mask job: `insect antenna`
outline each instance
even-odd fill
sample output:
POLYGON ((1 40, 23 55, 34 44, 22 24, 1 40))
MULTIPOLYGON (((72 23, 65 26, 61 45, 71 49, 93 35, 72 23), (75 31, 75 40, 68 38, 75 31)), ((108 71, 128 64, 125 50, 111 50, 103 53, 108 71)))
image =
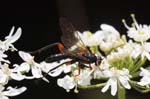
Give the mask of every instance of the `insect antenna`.
POLYGON ((43 47, 34 51, 28 52, 29 53, 33 55, 36 54, 40 54, 40 53, 53 47, 54 46, 58 46, 59 42, 54 43, 43 47))

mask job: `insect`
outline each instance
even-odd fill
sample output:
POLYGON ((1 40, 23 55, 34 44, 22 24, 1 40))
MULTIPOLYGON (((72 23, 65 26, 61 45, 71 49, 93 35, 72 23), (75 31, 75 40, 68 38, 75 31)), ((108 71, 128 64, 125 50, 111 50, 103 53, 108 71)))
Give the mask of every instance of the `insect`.
POLYGON ((91 68, 90 64, 95 63, 96 65, 100 64, 101 60, 101 58, 97 56, 89 50, 83 42, 78 34, 78 30, 77 32, 73 25, 64 18, 60 18, 59 20, 61 29, 63 34, 62 33, 61 39, 62 43, 59 43, 59 42, 51 44, 32 53, 34 53, 38 52, 39 53, 44 50, 56 45, 57 45, 61 53, 49 56, 45 61, 48 62, 60 61, 60 60, 69 58, 72 60, 63 63, 57 66, 51 70, 50 71, 50 72, 54 70, 60 66, 64 64, 72 64, 76 62, 80 62, 79 63, 80 68, 85 68, 83 67, 91 68), (89 64, 89 66, 88 66, 84 64, 89 64))

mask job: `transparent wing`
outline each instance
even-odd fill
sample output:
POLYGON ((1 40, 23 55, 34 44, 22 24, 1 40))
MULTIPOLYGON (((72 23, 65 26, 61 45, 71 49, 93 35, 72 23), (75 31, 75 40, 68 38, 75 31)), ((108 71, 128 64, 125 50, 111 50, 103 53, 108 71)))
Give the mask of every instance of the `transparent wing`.
POLYGON ((62 38, 61 36, 61 40, 64 45, 66 49, 65 48, 64 52, 71 56, 75 56, 74 57, 82 59, 87 60, 86 58, 82 56, 84 52, 85 53, 89 53, 89 51, 85 45, 80 38, 79 34, 78 36, 78 31, 76 31, 76 30, 72 24, 64 18, 60 18, 59 23, 60 21, 60 26, 63 33, 62 38))

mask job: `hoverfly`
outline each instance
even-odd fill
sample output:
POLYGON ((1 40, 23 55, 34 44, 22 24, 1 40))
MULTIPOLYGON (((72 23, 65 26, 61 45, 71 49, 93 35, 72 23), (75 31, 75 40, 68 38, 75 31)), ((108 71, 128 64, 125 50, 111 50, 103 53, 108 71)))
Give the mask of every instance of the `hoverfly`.
POLYGON ((64 64, 72 64, 76 62, 80 62, 79 63, 80 68, 84 68, 85 67, 90 68, 90 64, 95 63, 97 65, 99 65, 101 61, 101 57, 96 56, 96 55, 89 50, 89 49, 83 42, 78 34, 80 32, 76 31, 76 30, 73 25, 64 18, 60 18, 59 21, 60 27, 63 34, 62 33, 61 39, 62 43, 59 43, 59 42, 51 44, 38 50, 34 52, 31 53, 37 53, 37 52, 39 53, 44 50, 56 45, 57 45, 61 53, 52 55, 48 57, 45 61, 48 62, 61 61, 59 60, 70 58, 71 60, 72 61, 68 61, 61 64, 57 66, 48 72, 50 72, 54 70, 60 66, 64 64), (89 66, 84 65, 86 64, 89 64, 89 66))

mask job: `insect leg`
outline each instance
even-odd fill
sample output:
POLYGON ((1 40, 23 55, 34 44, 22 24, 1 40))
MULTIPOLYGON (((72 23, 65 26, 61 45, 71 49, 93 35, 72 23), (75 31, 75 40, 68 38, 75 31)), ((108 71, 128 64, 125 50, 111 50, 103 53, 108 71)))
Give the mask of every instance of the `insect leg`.
POLYGON ((91 68, 90 67, 86 65, 81 62, 79 62, 78 67, 78 74, 74 76, 79 76, 81 71, 81 69, 87 68, 91 68))
POLYGON ((52 72, 56 69, 65 64, 72 64, 76 62, 76 60, 74 58, 73 60, 62 63, 58 65, 52 69, 50 70, 44 75, 43 76, 42 78, 46 77, 48 74, 48 73, 52 72))
POLYGON ((68 58, 68 56, 62 53, 58 53, 60 54, 55 54, 50 56, 45 59, 45 62, 49 63, 52 62, 58 61, 59 63, 60 60, 68 58))
POLYGON ((48 73, 49 73, 61 66, 65 64, 72 64, 76 62, 76 60, 72 59, 72 60, 62 63, 58 65, 52 69, 47 72, 48 73))

